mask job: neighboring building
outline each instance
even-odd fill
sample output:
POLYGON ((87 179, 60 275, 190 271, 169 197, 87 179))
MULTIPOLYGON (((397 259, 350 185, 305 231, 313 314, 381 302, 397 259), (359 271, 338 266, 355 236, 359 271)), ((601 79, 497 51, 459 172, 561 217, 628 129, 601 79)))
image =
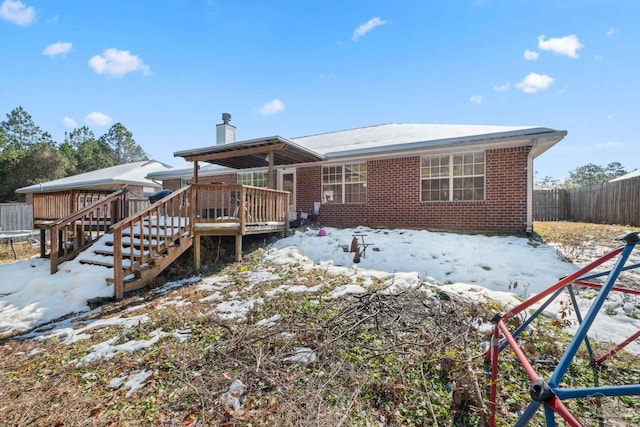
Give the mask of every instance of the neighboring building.
POLYGON ((33 185, 16 190, 17 193, 27 194, 27 203, 32 203, 33 194, 72 190, 108 190, 115 191, 125 186, 130 188, 130 198, 142 198, 161 189, 162 185, 147 178, 148 174, 160 171, 169 171, 173 167, 154 160, 147 160, 110 167, 33 185))
POLYGON ((213 146, 176 152, 175 156, 194 162, 194 168, 150 173, 147 178, 163 182, 163 188, 176 189, 191 182, 226 182, 283 189, 291 192, 290 211, 311 213, 315 202, 321 202, 320 220, 323 225, 342 227, 365 226, 391 228, 411 228, 468 232, 522 233, 531 231, 533 218, 533 160, 566 136, 566 131, 539 127, 518 127, 463 125, 386 124, 288 139, 277 136, 234 142, 236 128, 229 124, 230 115, 223 115, 224 123, 217 125, 217 144, 213 146), (199 162, 212 163, 199 169, 199 162))
POLYGON ((614 182, 628 179, 640 177, 640 169, 635 169, 635 170, 624 175, 615 178, 609 181, 610 182, 614 182))

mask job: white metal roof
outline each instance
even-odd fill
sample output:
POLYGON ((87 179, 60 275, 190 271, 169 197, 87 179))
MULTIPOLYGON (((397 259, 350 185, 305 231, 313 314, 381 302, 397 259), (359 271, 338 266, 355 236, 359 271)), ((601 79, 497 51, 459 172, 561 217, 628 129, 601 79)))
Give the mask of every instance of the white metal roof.
POLYGON ((114 166, 38 184, 36 184, 16 190, 19 193, 31 193, 47 191, 53 191, 98 186, 102 185, 119 184, 139 185, 144 187, 161 188, 161 185, 145 177, 150 173, 158 171, 171 169, 172 167, 158 161, 152 160, 148 160, 114 166))
POLYGON ((511 138, 525 137, 540 134, 548 134, 558 132, 549 128, 526 126, 453 125, 439 124, 386 124, 301 137, 291 138, 294 142, 324 155, 328 158, 350 155, 362 155, 442 146, 511 138))
POLYGON ((636 169, 636 170, 621 176, 613 179, 608 182, 613 182, 628 179, 638 177, 640 177, 640 169, 636 169))

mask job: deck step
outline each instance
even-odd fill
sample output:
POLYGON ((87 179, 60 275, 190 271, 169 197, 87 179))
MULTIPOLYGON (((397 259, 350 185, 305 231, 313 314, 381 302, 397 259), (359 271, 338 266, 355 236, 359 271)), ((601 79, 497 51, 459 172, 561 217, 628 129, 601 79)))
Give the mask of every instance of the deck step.
MULTIPOLYGON (((96 254, 106 256, 111 256, 111 258, 114 254, 114 251, 111 249, 97 249, 93 251, 96 254)), ((134 254, 133 257, 135 259, 141 258, 143 254, 137 253, 139 254, 134 254)), ((144 251, 144 256, 148 256, 149 252, 150 251, 144 251)), ((127 252, 126 254, 126 258, 129 258, 129 254, 127 252)))
POLYGON ((102 260, 84 259, 78 261, 82 264, 94 265, 101 266, 109 268, 113 268, 114 266, 113 261, 112 257, 110 261, 104 260, 103 262, 102 260))

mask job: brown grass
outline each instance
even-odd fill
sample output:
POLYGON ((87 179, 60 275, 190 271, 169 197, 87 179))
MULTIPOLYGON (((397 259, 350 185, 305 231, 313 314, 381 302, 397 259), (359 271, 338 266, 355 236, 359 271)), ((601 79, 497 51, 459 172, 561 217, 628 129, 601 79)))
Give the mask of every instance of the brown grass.
MULTIPOLYGON (((210 264, 209 269, 228 278, 229 286, 219 291, 228 301, 236 291, 239 299, 262 297, 265 302, 249 311, 245 323, 222 319, 214 310, 216 303, 201 300, 213 293, 190 285, 166 293, 147 290, 106 305, 93 318, 147 314, 151 320, 129 331, 115 326, 93 331, 91 337, 66 346, 54 338, 43 341, 8 339, 0 341, 0 425, 56 426, 183 425, 256 426, 398 426, 429 425, 484 426, 486 407, 481 343, 489 338, 471 326, 469 319, 486 320, 505 309, 494 303, 474 304, 433 289, 407 291, 397 295, 385 295, 379 281, 370 286, 367 294, 336 299, 326 298, 334 288, 352 283, 350 278, 330 275, 321 269, 305 270, 302 266, 266 264, 259 248, 239 264, 210 264), (191 330, 186 342, 167 336, 143 352, 118 354, 113 358, 79 366, 77 360, 89 353, 93 346, 112 338, 122 343, 135 339, 147 339, 157 328, 164 331, 191 330), (111 379, 148 369, 154 372, 143 387, 127 398, 125 390, 109 388, 111 379), (220 399, 236 379, 246 386, 239 411, 220 399), (321 292, 314 294, 281 293, 271 298, 267 291, 292 283, 309 287, 323 285, 321 292), (318 359, 309 365, 284 361, 299 347, 312 348, 318 359), (246 272, 263 269, 279 275, 281 279, 255 284, 250 291, 246 272), (283 318, 269 329, 256 323, 278 314, 283 318), (181 305, 167 305, 167 301, 179 301, 181 305)), ((508 352, 503 357, 499 426, 514 425, 515 411, 527 405, 529 381, 508 352)), ((569 404, 591 425, 597 425, 597 417, 603 413, 620 425, 636 425, 640 420, 639 401, 635 397, 569 404), (598 414, 594 402, 605 407, 598 414)), ((569 338, 559 330, 552 330, 546 318, 536 323, 535 332, 522 338, 532 358, 545 359, 561 356, 559 351, 569 338)), ((562 239, 567 244, 572 241, 566 229, 575 230, 579 239, 586 234, 610 237, 613 229, 597 232, 588 226, 540 223, 535 226, 541 237, 562 239)), ((600 373, 600 383, 622 383, 636 376, 637 358, 623 354, 619 368, 600 373)), ((593 381, 593 372, 584 360, 578 361, 564 381, 579 387, 593 381)), ((187 261, 171 274, 188 275, 187 261)), ((211 251, 217 250, 217 242, 211 242, 211 251)), ((542 425, 539 417, 530 425, 542 425)))

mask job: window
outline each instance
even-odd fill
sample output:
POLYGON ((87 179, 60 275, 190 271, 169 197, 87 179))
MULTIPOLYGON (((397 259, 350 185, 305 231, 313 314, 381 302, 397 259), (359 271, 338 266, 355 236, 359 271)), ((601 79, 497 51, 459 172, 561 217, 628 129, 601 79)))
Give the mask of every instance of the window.
POLYGON ((180 185, 181 189, 182 187, 187 186, 192 184, 192 178, 181 178, 180 181, 180 185))
POLYGON ((422 158, 421 174, 422 190, 422 201, 448 201, 471 200, 485 200, 485 159, 484 152, 472 152, 468 153, 426 157, 422 158))
POLYGON ((322 180, 323 186, 322 190, 324 203, 366 203, 366 192, 367 168, 366 163, 358 163, 356 164, 349 164, 323 167, 323 173, 322 180))
POLYGON ((268 187, 268 176, 267 172, 261 171, 263 172, 253 172, 237 173, 237 180, 238 184, 242 185, 246 185, 258 187, 268 187))

